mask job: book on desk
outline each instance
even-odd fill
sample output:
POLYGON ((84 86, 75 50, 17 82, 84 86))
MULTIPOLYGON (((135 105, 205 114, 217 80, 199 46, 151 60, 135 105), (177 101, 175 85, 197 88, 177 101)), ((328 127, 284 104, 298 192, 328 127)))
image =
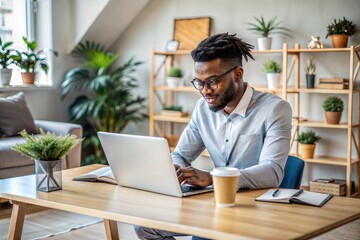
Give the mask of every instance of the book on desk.
POLYGON ((320 207, 324 205, 328 200, 330 200, 333 195, 331 194, 326 194, 307 191, 303 191, 302 189, 271 189, 266 192, 260 196, 255 199, 257 201, 262 201, 278 203, 295 203, 308 205, 320 207))
POLYGON ((117 184, 116 180, 114 176, 110 167, 108 166, 106 166, 98 169, 81 175, 74 178, 73 179, 73 180, 78 181, 85 181, 92 182, 96 181, 109 183, 113 184, 117 184))

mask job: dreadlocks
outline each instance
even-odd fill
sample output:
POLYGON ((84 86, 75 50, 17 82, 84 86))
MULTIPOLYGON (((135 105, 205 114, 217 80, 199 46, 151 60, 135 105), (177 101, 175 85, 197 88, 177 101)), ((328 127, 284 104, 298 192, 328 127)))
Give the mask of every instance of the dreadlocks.
POLYGON ((241 38, 235 37, 236 34, 221 33, 209 37, 201 41, 195 49, 191 53, 192 58, 196 62, 206 62, 218 58, 230 60, 234 61, 242 67, 242 58, 243 56, 247 62, 249 57, 254 60, 254 59, 250 52, 253 48, 255 47, 241 40, 241 38))

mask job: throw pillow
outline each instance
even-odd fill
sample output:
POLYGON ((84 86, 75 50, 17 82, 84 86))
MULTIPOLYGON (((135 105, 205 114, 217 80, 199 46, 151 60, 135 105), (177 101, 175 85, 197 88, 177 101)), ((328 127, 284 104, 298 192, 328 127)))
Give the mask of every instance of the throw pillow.
POLYGON ((21 130, 25 129, 29 134, 39 133, 39 132, 35 125, 34 120, 27 106, 25 99, 24 93, 21 92, 16 95, 0 98, 0 137, 8 137, 18 135, 21 130))

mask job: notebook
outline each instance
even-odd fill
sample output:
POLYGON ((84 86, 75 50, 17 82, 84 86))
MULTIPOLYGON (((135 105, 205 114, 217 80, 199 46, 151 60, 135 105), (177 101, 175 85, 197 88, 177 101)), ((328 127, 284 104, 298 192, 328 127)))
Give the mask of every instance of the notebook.
POLYGON ((296 203, 314 206, 320 207, 324 205, 327 201, 331 199, 333 195, 331 194, 326 194, 314 192, 306 191, 295 189, 271 189, 266 192, 254 200, 259 201, 275 202, 282 203, 296 203))
POLYGON ((177 177, 166 138, 133 135, 114 133, 102 132, 98 132, 98 136, 108 162, 118 185, 172 196, 181 197, 212 191, 212 187, 203 188, 194 186, 189 186, 181 187, 177 177), (186 192, 182 192, 182 188, 184 188, 186 192))

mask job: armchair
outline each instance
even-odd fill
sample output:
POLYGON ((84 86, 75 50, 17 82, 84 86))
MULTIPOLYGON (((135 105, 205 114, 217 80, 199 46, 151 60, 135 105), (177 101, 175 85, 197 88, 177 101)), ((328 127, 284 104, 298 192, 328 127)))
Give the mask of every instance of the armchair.
MULTIPOLYGON (((0 138, 0 179, 19 176, 26 175, 34 173, 34 161, 26 156, 23 156, 16 152, 10 149, 11 147, 18 143, 24 142, 23 137, 19 136, 0 138)), ((74 134, 80 138, 82 138, 83 129, 82 129, 81 125, 69 123, 52 121, 42 120, 35 120, 35 126, 38 128, 42 128, 46 131, 52 132, 58 135, 74 134)), ((62 164, 62 168, 65 169, 72 168, 80 166, 81 154, 81 143, 80 143, 63 159, 62 164)))

